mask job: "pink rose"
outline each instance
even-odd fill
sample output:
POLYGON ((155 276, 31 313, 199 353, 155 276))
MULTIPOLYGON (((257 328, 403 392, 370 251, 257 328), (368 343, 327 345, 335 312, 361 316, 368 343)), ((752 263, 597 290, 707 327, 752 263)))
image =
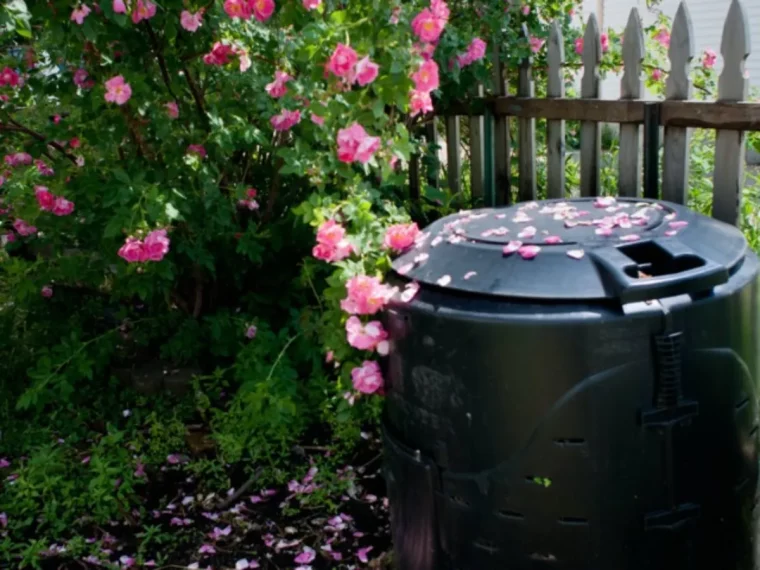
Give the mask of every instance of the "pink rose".
POLYGON ((45 285, 47 286, 43 286, 41 290, 41 294, 43 298, 51 298, 53 295, 53 290, 51 286, 45 285))
POLYGON ((6 66, 0 73, 0 87, 5 86, 17 87, 20 83, 20 77, 18 73, 14 70, 6 66))
POLYGON ((180 21, 182 28, 189 32, 194 33, 202 25, 203 11, 202 9, 195 13, 192 13, 186 10, 182 11, 180 17, 180 21))
POLYGON ((316 238, 318 242, 335 248, 345 237, 346 232, 343 226, 333 220, 329 220, 322 223, 318 229, 316 238))
POLYGON ((426 8, 419 13, 412 21, 411 25, 414 33, 422 42, 436 43, 444 29, 446 23, 445 19, 437 17, 432 10, 426 8))
POLYGON ((26 166, 32 164, 32 156, 27 153, 23 152, 19 152, 4 156, 4 161, 7 165, 12 167, 21 166, 26 166))
POLYGON ((393 289, 381 283, 380 279, 364 275, 361 275, 350 278, 346 284, 347 292, 347 297, 341 301, 341 308, 349 314, 367 315, 374 314, 383 308, 390 298, 393 293, 393 289))
POLYGON ((469 63, 475 62, 484 58, 486 53, 487 45, 485 41, 477 37, 473 39, 468 47, 466 55, 469 63))
POLYGON ((142 241, 134 237, 128 237, 122 247, 118 251, 118 255, 128 262, 131 263, 143 261, 143 245, 142 241))
POLYGON ((412 75, 412 78, 415 83, 415 89, 418 91, 427 92, 431 92, 439 87, 439 69, 437 63, 431 59, 422 63, 417 72, 412 75))
POLYGON ((275 130, 283 132, 289 130, 301 120, 301 114, 299 110, 293 111, 283 109, 279 115, 274 116, 269 120, 275 130))
POLYGON ((707 69, 712 69, 715 64, 717 59, 717 55, 715 51, 708 48, 704 52, 702 59, 703 66, 707 69))
POLYGON ((171 118, 176 120, 179 116, 179 108, 177 102, 167 102, 165 105, 167 114, 171 118))
POLYGON ((69 142, 69 146, 73 149, 77 149, 81 146, 81 142, 79 138, 77 137, 73 137, 69 142))
POLYGON ((255 18, 260 22, 264 22, 271 18, 275 8, 275 4, 274 0, 251 0, 250 4, 255 18))
POLYGON ((388 335, 380 321, 372 321, 364 325, 357 316, 351 316, 347 321, 345 326, 349 345, 360 350, 374 350, 377 348, 380 353, 387 353, 387 341, 388 335))
POLYGON ((55 204, 55 196, 49 191, 47 187, 41 186, 35 186, 35 196, 37 200, 39 206, 42 211, 52 211, 55 204))
POLYGON ((213 46, 211 52, 203 56, 203 61, 208 65, 216 65, 221 66, 227 64, 235 51, 232 46, 220 42, 216 42, 213 46))
POLYGON ((249 20, 252 14, 252 10, 247 0, 225 0, 223 7, 228 16, 232 18, 238 18, 244 20, 249 20))
POLYGON ((42 176, 54 176, 54 169, 48 165, 42 160, 35 160, 34 163, 37 170, 42 176))
POLYGON ((113 0, 112 6, 113 8, 113 12, 119 14, 126 14, 127 12, 127 8, 125 4, 124 0, 113 0))
POLYGON ((276 71, 274 81, 266 85, 265 89, 268 94, 274 98, 282 98, 288 91, 286 83, 292 79, 290 75, 282 71, 276 71))
POLYGON ((419 234, 419 229, 416 223, 410 223, 408 224, 397 224, 389 227, 386 231, 384 238, 384 243, 385 247, 398 252, 402 252, 413 246, 419 234))
POLYGON ((22 236, 29 236, 37 233, 37 228, 29 224, 24 220, 19 218, 14 221, 13 226, 17 233, 22 236))
POLYGON ((450 10, 445 0, 431 0, 430 5, 430 9, 434 16, 442 21, 447 22, 450 16, 450 10))
POLYGON ((88 72, 84 69, 80 68, 75 71, 73 78, 73 82, 79 87, 85 87, 87 78, 88 78, 88 72))
POLYGON ((331 263, 343 260, 348 257, 354 252, 354 248, 347 240, 343 240, 338 246, 334 247, 324 244, 319 243, 314 246, 312 250, 312 255, 317 259, 331 263))
POLYGON ((652 80, 657 81, 658 81, 662 78, 663 74, 662 70, 658 68, 654 68, 656 69, 652 70, 651 75, 652 80))
POLYGON ((118 75, 105 82, 106 91, 105 96, 105 101, 115 103, 118 105, 124 105, 130 98, 132 93, 130 85, 124 81, 123 76, 118 75))
POLYGON ((339 130, 337 135, 338 157, 341 162, 350 163, 357 161, 363 164, 367 163, 377 151, 380 147, 380 137, 370 137, 359 123, 354 123, 347 128, 339 130))
POLYGON ((328 220, 319 227, 316 238, 317 243, 312 251, 313 256, 318 259, 329 262, 335 262, 344 259, 352 254, 354 250, 353 246, 345 237, 345 229, 339 224, 333 220, 328 220))
POLYGON ((584 39, 583 37, 579 37, 574 41, 575 51, 577 54, 582 55, 583 51, 584 43, 584 39))
POLYGON ((83 25, 84 20, 91 11, 91 9, 85 4, 80 4, 71 12, 70 20, 75 22, 79 25, 83 25))
POLYGON ((143 243, 143 255, 145 260, 152 261, 161 261, 169 250, 170 244, 170 240, 165 229, 158 229, 150 232, 146 237, 143 243))
POLYGON ((328 65, 328 69, 335 75, 339 77, 345 77, 353 73, 358 58, 357 54, 352 48, 341 43, 339 43, 329 60, 328 65))
POLYGON ((310 11, 316 9, 321 5, 322 1, 323 0, 303 0, 303 4, 304 8, 310 11))
POLYGON ((607 52, 609 48, 609 37, 607 33, 602 33, 600 39, 601 49, 602 47, 602 52, 607 52))
POLYGON ((325 122, 324 118, 312 113, 310 118, 313 123, 319 126, 323 126, 325 122))
POLYGON ((204 146, 200 144, 192 144, 187 146, 186 153, 189 154, 194 154, 198 155, 201 159, 206 158, 207 152, 204 146))
POLYGON ((533 53, 538 53, 544 45, 545 41, 541 39, 534 36, 530 36, 529 40, 530 48, 533 53))
POLYGON ((358 391, 367 394, 372 394, 383 388, 383 377, 378 363, 373 361, 365 361, 361 367, 354 368, 351 373, 353 386, 358 391))
POLYGON ((52 213, 57 216, 65 216, 69 215, 73 212, 75 207, 74 203, 60 196, 55 198, 54 207, 53 205, 52 213))
POLYGON ((132 19, 133 23, 137 24, 143 20, 147 20, 156 15, 156 5, 149 0, 137 0, 135 9, 132 13, 132 19))
POLYGON ((671 38, 670 34, 666 28, 660 28, 654 37, 654 39, 664 47, 667 48, 670 46, 670 42, 671 38))
POLYGON ((377 78, 379 71, 379 66, 370 60, 368 55, 359 61, 356 66, 356 82, 361 86, 365 86, 373 82, 377 78))

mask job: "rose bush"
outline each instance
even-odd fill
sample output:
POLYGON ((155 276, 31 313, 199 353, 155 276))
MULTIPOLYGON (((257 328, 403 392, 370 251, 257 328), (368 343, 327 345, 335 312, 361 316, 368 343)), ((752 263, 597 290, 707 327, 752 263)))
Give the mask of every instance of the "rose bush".
MULTIPOLYGON (((392 256, 413 246, 427 220, 467 203, 467 195, 453 197, 429 183, 416 203, 408 200, 408 164, 415 153, 434 166, 437 151, 419 135, 434 106, 461 99, 491 78, 487 54, 499 50, 513 85, 518 61, 533 55, 540 95, 549 22, 561 21, 569 55, 580 38, 575 0, 532 2, 416 0, 402 3, 371 0, 126 0, 25 2, 12 0, 0 8, 0 92, 1 298, 3 421, 4 452, 15 459, 61 439, 71 447, 48 453, 65 466, 73 485, 86 485, 89 491, 39 488, 30 463, 14 462, 19 484, 2 492, 0 506, 19 545, 33 535, 60 536, 84 509, 99 522, 128 515, 151 474, 178 465, 210 473, 205 480, 218 482, 227 465, 266 466, 270 478, 285 478, 292 444, 314 425, 327 423, 338 448, 350 448, 363 426, 377 418, 383 386, 381 360, 390 346, 378 313, 393 294, 408 302, 416 292, 414 284, 398 292, 382 281, 392 256), (187 425, 203 425, 214 445, 216 463, 191 460, 181 430, 187 425), (170 370, 189 370, 179 395, 156 397, 144 380, 151 365, 162 371, 161 387, 169 384, 170 370), (34 522, 44 504, 51 523, 34 522), (92 464, 80 460, 95 445, 92 464), (60 497, 70 492, 73 507, 60 497)), ((603 69, 620 66, 619 36, 609 31, 603 69)), ((580 56, 569 56, 568 79, 580 56)))

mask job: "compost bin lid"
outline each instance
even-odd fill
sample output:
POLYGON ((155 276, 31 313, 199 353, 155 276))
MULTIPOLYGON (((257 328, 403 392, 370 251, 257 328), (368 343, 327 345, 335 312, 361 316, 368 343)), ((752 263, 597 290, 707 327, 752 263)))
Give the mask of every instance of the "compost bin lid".
POLYGON ((504 208, 463 211, 436 221, 421 233, 414 246, 393 261, 394 273, 422 284, 462 292, 518 299, 551 300, 617 300, 624 303, 684 294, 708 293, 715 286, 727 281, 730 273, 742 263, 747 251, 746 240, 737 228, 698 214, 685 207, 666 202, 619 198, 583 198, 524 203, 504 208))

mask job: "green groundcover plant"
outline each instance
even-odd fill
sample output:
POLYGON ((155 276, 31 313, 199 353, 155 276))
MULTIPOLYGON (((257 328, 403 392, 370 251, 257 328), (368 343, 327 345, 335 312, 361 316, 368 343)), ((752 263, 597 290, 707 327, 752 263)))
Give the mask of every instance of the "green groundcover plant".
MULTIPOLYGON (((383 384, 380 363, 390 344, 378 314, 393 294, 408 300, 415 290, 397 291, 382 281, 392 255, 413 246, 425 221, 468 204, 467 188, 458 198, 429 183, 418 202, 408 201, 408 166, 415 154, 434 166, 437 150, 419 135, 434 106, 465 98, 491 79, 489 57, 500 56, 513 80, 519 62, 533 56, 539 96, 542 91, 549 23, 560 21, 566 43, 568 88, 583 48, 576 1, 432 0, 165 0, 37 1, 7 0, 0 9, 0 299, 0 428, 0 562, 25 566, 56 554, 126 567, 147 562, 152 551, 172 556, 165 535, 145 521, 150 483, 175 472, 189 473, 201 491, 218 490, 252 475, 271 484, 289 481, 303 505, 330 504, 329 487, 341 492, 351 481, 335 469, 378 418, 383 384), (114 556, 107 533, 84 534, 115 522, 132 525, 140 541, 132 553, 114 556), (293 446, 306 438, 329 442, 328 469, 313 471, 293 446)), ((663 85, 667 21, 648 27, 647 84, 656 91, 663 85)), ((602 35, 603 72, 621 66, 621 37, 611 29, 602 35)), ((696 65, 695 80, 710 94, 715 54, 706 53, 696 65)), ((710 150, 700 150, 698 204, 704 209, 710 150)), ((170 524, 178 534, 186 520, 175 516, 170 524)))

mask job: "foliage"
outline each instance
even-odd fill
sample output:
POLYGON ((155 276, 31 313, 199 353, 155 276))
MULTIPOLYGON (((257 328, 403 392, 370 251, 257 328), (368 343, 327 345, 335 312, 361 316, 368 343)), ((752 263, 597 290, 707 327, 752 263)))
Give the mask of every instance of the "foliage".
MULTIPOLYGON (((568 92, 572 94, 582 30, 577 0, 557 0, 535 3, 451 0, 451 14, 436 45, 421 42, 420 17, 443 8, 441 0, 404 2, 369 0, 149 1, 86 3, 9 1, 0 10, 0 154, 6 158, 0 177, 0 332, 5 340, 0 350, 0 461, 5 484, 0 492, 0 563, 38 567, 47 556, 64 555, 80 561, 110 550, 109 528, 128 529, 136 562, 184 563, 203 537, 197 529, 178 530, 152 512, 174 503, 176 490, 191 478, 199 495, 210 496, 251 481, 294 488, 282 501, 289 513, 321 506, 337 512, 336 496, 357 494, 356 474, 344 467, 380 416, 378 375, 372 366, 382 353, 383 330, 372 332, 370 299, 355 297, 350 317, 345 309, 358 277, 379 278, 389 266, 391 251, 414 237, 413 226, 467 205, 468 193, 454 197, 434 183, 424 185, 420 202, 409 202, 408 165, 415 154, 435 170, 438 149, 424 139, 430 91, 439 106, 461 99, 490 81, 492 70, 484 51, 498 51, 512 85, 520 62, 532 57, 538 96, 543 95, 548 22, 559 20, 566 43, 568 92), (359 60, 344 70, 337 56, 340 43, 351 47, 359 60), (441 80, 420 75, 431 52, 441 80), (326 453, 307 465, 305 447, 326 448, 326 453), (306 494, 309 476, 318 486, 306 494)), ((711 149, 698 135, 692 162, 693 201, 699 209, 709 208, 711 149)), ((664 68, 664 47, 654 40, 658 26, 645 30, 650 42, 647 86, 657 94, 663 85, 650 72, 664 68)), ((617 69, 623 60, 619 33, 608 29, 602 73, 617 69)), ((705 98, 715 90, 713 72, 698 64, 694 83, 705 98)), ((604 189, 615 190, 616 142, 610 137, 604 189)), ((571 192, 578 184, 577 165, 570 161, 566 178, 571 192)), ((538 154, 545 157, 543 131, 539 128, 538 154)), ((577 127, 569 125, 569 147, 577 140, 577 127)), ((545 163, 539 162, 538 182, 545 180, 545 163)))

